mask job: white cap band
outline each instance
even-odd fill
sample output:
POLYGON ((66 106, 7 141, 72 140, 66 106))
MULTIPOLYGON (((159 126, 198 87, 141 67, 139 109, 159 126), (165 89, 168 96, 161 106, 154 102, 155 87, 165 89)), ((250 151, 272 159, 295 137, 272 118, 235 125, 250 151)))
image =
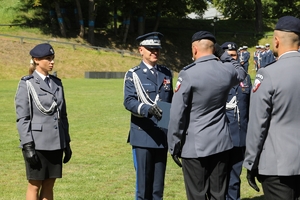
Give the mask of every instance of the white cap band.
POLYGON ((160 46, 161 44, 159 39, 146 39, 148 40, 144 40, 140 42, 140 45, 143 46, 160 46))

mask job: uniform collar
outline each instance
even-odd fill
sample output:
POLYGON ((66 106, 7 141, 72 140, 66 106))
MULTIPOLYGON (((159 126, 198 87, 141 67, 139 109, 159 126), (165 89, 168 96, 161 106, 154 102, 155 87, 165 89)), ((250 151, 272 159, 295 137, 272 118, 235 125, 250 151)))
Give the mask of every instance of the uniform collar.
POLYGON ((46 76, 42 74, 36 70, 34 71, 43 79, 41 80, 45 80, 46 77, 50 78, 49 77, 49 75, 46 76))

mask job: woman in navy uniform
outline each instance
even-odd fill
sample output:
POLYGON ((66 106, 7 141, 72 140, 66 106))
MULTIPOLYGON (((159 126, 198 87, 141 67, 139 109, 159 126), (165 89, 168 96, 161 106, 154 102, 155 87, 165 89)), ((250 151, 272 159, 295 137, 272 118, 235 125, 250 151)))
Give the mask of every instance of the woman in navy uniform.
MULTIPOLYGON (((226 105, 226 115, 228 120, 229 128, 229 132, 233 143, 233 147, 230 151, 229 160, 229 166, 228 187, 226 196, 226 200, 240 200, 240 188, 241 182, 240 177, 242 170, 242 166, 244 158, 245 148, 245 143, 248 124, 249 114, 250 93, 252 88, 251 78, 248 74, 245 79, 237 85, 233 86, 229 92, 226 105)), ((233 42, 226 42, 220 46, 235 60, 238 60, 237 53, 237 45, 233 42)))
POLYGON ((15 102, 17 119, 17 124, 20 140, 20 146, 22 150, 26 168, 26 174, 28 181, 26 200, 53 199, 53 189, 56 178, 62 178, 62 164, 63 152, 66 152, 63 161, 65 164, 70 160, 72 153, 70 146, 69 126, 68 122, 63 88, 61 80, 47 73, 52 70, 54 63, 54 50, 50 44, 44 43, 36 46, 29 52, 32 57, 31 63, 32 67, 29 71, 33 73, 23 77, 19 83, 15 98, 15 102))
POLYGON ((142 57, 142 62, 137 66, 129 70, 126 74, 124 80, 124 105, 127 110, 131 112, 131 120, 128 141, 132 146, 132 150, 134 162, 134 166, 136 171, 136 199, 149 199, 154 200, 163 199, 164 181, 167 157, 167 137, 166 139, 167 130, 158 127, 157 122, 162 118, 162 111, 157 105, 157 101, 171 102, 173 94, 172 81, 172 73, 168 68, 157 64, 160 54, 161 45, 160 40, 163 35, 157 32, 153 32, 141 36, 137 38, 139 45, 139 52, 142 57))

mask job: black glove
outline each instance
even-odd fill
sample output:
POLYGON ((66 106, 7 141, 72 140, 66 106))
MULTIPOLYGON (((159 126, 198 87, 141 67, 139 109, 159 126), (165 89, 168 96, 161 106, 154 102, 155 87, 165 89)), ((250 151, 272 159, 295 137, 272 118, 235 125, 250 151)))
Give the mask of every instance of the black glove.
POLYGON ((221 57, 224 53, 226 51, 224 51, 222 47, 221 49, 221 45, 220 47, 218 43, 215 43, 214 48, 214 55, 219 58, 221 58, 221 57))
POLYGON ((246 176, 248 183, 252 188, 258 192, 260 191, 260 190, 257 185, 255 179, 256 176, 257 178, 258 174, 258 169, 257 169, 250 171, 251 170, 247 170, 247 176, 246 176))
POLYGON ((36 153, 34 147, 34 143, 32 142, 30 142, 23 145, 23 147, 24 155, 26 160, 30 165, 34 165, 38 164, 38 157, 36 153))
POLYGON ((64 150, 65 155, 63 161, 63 163, 66 163, 71 159, 72 155, 72 151, 70 145, 71 144, 67 144, 65 149, 64 150))
POLYGON ((173 159, 176 164, 180 167, 182 167, 182 165, 179 159, 181 155, 181 147, 180 143, 177 143, 174 148, 174 150, 172 156, 173 159))
POLYGON ((155 103, 148 111, 149 114, 153 115, 156 119, 160 120, 162 117, 162 111, 155 103))

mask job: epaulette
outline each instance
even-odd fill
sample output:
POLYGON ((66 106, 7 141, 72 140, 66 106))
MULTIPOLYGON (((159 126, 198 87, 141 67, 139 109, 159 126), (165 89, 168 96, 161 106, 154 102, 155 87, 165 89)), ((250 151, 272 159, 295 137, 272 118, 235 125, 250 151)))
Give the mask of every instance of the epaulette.
POLYGON ((20 79, 25 81, 30 79, 34 77, 33 75, 28 75, 23 77, 20 79))
POLYGON ((56 76, 49 74, 50 77, 54 79, 56 79, 60 81, 62 80, 56 76))
POLYGON ((192 63, 188 65, 183 68, 183 70, 186 70, 194 66, 195 64, 196 66, 196 63, 192 63))
POLYGON ((171 71, 168 67, 161 65, 159 65, 159 67, 164 68, 169 71, 171 72, 171 71))
POLYGON ((128 71, 133 72, 137 70, 140 69, 140 66, 137 66, 132 68, 128 71))
POLYGON ((264 67, 266 67, 276 62, 276 60, 272 61, 274 62, 269 63, 264 67))

